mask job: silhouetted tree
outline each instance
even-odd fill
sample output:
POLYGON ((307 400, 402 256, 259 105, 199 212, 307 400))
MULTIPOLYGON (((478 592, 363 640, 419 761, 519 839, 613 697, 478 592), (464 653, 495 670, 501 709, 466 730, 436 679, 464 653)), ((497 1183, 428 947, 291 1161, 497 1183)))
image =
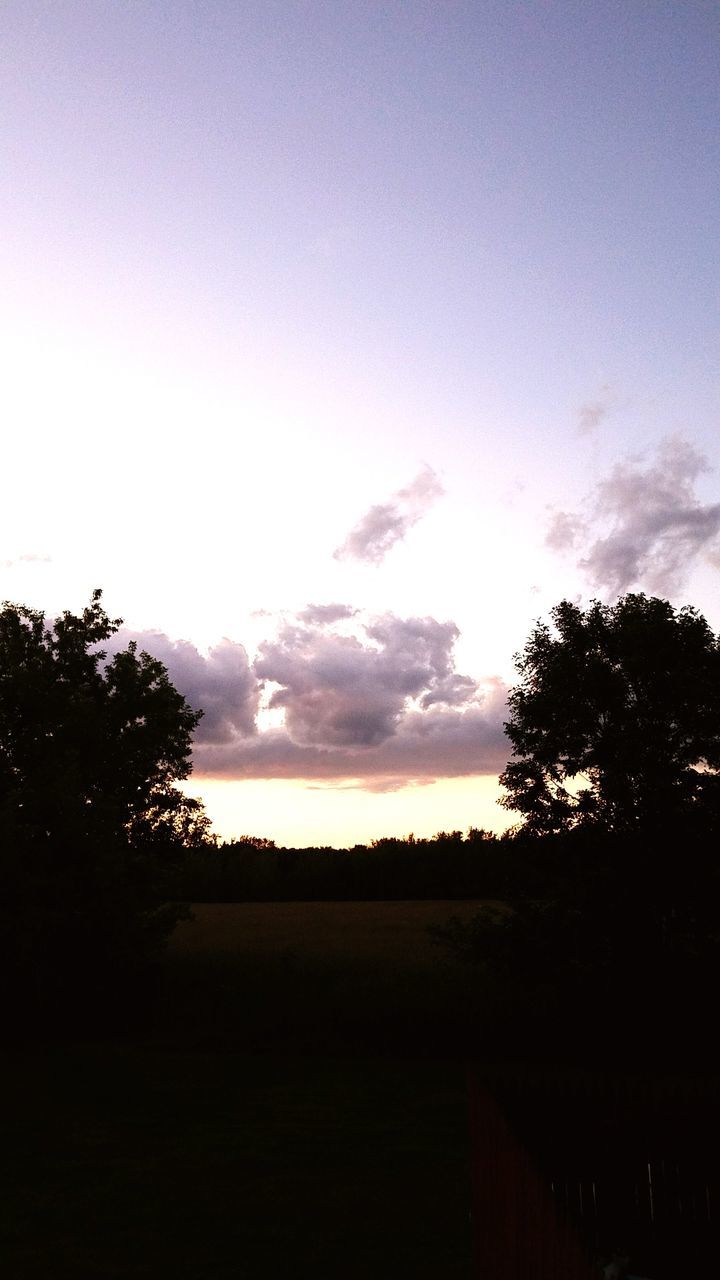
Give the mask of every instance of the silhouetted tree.
POLYGON ((516 661, 522 680, 509 694, 510 719, 506 726, 515 757, 500 778, 507 791, 504 806, 521 812, 526 829, 534 833, 556 832, 583 824, 595 824, 608 831, 626 833, 717 814, 720 759, 720 646, 704 618, 689 606, 677 611, 665 600, 630 593, 611 607, 594 601, 586 611, 566 600, 552 610, 553 628, 539 622, 516 661))
POLYGON ((503 803, 524 818, 513 839, 516 866, 527 869, 526 883, 515 880, 503 909, 487 907, 472 921, 453 920, 436 935, 457 954, 479 965, 496 990, 508 1035, 530 1034, 537 1044, 585 1044, 594 1054, 613 1047, 615 1035, 631 1037, 655 1054, 672 1043, 698 1049, 708 1024, 707 1012, 720 975, 720 940, 715 911, 718 889, 717 837, 720 812, 720 646, 704 618, 692 608, 674 609, 667 601, 632 593, 611 606, 594 602, 585 610, 565 600, 552 611, 553 628, 540 622, 516 660, 522 681, 510 692, 507 730, 515 755, 500 779, 508 791, 503 803))
POLYGON ((179 916, 179 909, 165 905, 163 864, 175 849, 209 841, 209 824, 200 803, 185 796, 175 785, 190 772, 191 735, 200 718, 172 685, 162 664, 132 644, 108 660, 101 646, 120 626, 104 612, 99 589, 81 615, 65 612, 50 626, 41 612, 8 602, 0 611, 0 834, 2 891, 0 901, 0 976, 6 1003, 64 1015, 64 1010, 82 1007, 85 1015, 113 989, 116 997, 130 975, 139 976, 179 916))

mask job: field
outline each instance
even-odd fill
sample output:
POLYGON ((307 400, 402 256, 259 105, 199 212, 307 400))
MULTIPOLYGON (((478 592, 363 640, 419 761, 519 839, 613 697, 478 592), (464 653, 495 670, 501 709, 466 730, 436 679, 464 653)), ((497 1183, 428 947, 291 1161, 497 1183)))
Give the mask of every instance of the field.
POLYGON ((448 1038, 455 1039, 473 1026, 479 1014, 479 978, 433 942, 428 929, 456 915, 466 919, 478 911, 479 903, 466 901, 342 902, 202 904, 193 907, 195 919, 177 927, 166 962, 159 1025, 169 1037, 191 1034, 196 1043, 228 1042, 258 1045, 285 1040, 325 1048, 345 1044, 392 1044, 403 1051, 443 1052, 448 1038))
MULTIPOLYGON (((505 1096, 519 1132, 566 1193, 594 1178, 605 1210, 620 1196, 617 1160, 628 1165, 626 1199, 632 1210, 635 1166, 646 1172, 649 1152, 659 1169, 683 1167, 688 1203, 715 1202, 714 1154, 718 1129, 715 1083, 623 1078, 598 1068, 516 1066, 494 1059, 490 993, 478 968, 462 965, 433 943, 428 927, 477 912, 477 901, 204 904, 176 932, 163 962, 153 1023, 124 1041, 19 1049, 0 1056, 3 1160, 0 1176, 0 1273, 14 1280, 150 1280, 165 1274, 176 1280, 241 1280, 290 1275, 295 1280, 382 1280, 404 1276, 473 1280, 468 1082, 481 1070, 505 1096), (609 1119, 592 1127, 601 1104, 609 1119), (657 1093, 657 1106, 636 1103, 657 1093)), ((653 1257, 652 1275, 680 1274, 656 1259, 692 1248, 715 1275, 718 1251, 710 1224, 674 1222, 669 1205, 660 1255, 641 1220, 628 1220, 638 1257, 653 1257)), ((587 1228, 614 1240, 615 1210, 587 1228)))
POLYGON ((453 915, 466 919, 474 915, 482 903, 465 901, 294 902, 199 904, 192 907, 194 920, 179 925, 171 941, 171 954, 222 952, 261 958, 284 951, 330 964, 358 961, 363 964, 423 971, 436 969, 439 957, 427 931, 429 926, 441 923, 453 915))
POLYGON ((444 1004, 451 996, 460 1014, 465 973, 431 944, 426 926, 475 909, 470 902, 200 905, 173 938, 164 966, 155 1023, 133 1042, 8 1052, 2 1060, 2 1129, 4 1181, 0 1186, 0 1271, 13 1280, 86 1280, 172 1276, 174 1280, 250 1280, 278 1276, 387 1280, 405 1276, 467 1280, 472 1276, 468 1117, 464 1066, 442 1039, 444 1004))

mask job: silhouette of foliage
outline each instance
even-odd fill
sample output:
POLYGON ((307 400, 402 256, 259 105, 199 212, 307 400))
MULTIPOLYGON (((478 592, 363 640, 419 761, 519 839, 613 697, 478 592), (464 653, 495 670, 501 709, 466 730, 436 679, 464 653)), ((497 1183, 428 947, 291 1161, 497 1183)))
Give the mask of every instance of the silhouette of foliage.
POLYGON ((173 883, 177 897, 196 902, 275 901, 355 901, 421 899, 465 899, 504 896, 526 880, 526 866, 512 856, 515 847, 485 831, 471 829, 464 838, 461 832, 438 832, 433 838, 384 838, 348 849, 320 848, 277 848, 271 840, 246 835, 216 848, 189 848, 179 861, 173 883))
POLYGON ((40 612, 7 602, 0 612, 0 831, 2 882, 0 905, 0 982, 5 988, 6 1006, 34 1011, 41 1022, 49 1016, 69 1017, 71 1009, 87 1017, 113 992, 117 1001, 132 975, 138 979, 183 910, 165 905, 168 862, 188 844, 209 843, 208 821, 199 803, 184 796, 175 784, 189 775, 191 736, 199 718, 170 682, 163 664, 132 645, 108 660, 101 646, 120 625, 105 614, 99 589, 79 616, 66 611, 49 626, 40 612))
POLYGON ((632 1054, 681 1058, 709 1052, 715 1031, 708 1016, 720 976, 720 938, 715 909, 719 886, 716 837, 696 838, 688 845, 642 835, 621 835, 579 825, 568 832, 541 837, 520 832, 509 844, 517 846, 516 859, 532 873, 501 905, 485 904, 473 919, 452 919, 433 931, 438 942, 478 969, 479 980, 493 989, 501 1027, 495 1030, 520 1053, 588 1052, 598 1060, 616 1053, 620 1044, 633 1045, 632 1054))
POLYGON ((676 611, 667 601, 631 593, 611 607, 594 601, 586 611, 565 599, 551 613, 554 629, 539 622, 516 661, 522 679, 509 695, 510 719, 506 726, 515 756, 500 779, 506 789, 505 806, 521 813, 525 829, 538 835, 591 823, 613 833, 662 828, 669 822, 696 825, 718 815, 720 756, 720 647, 705 619, 691 607, 676 611))
POLYGON ((524 882, 514 874, 503 908, 484 907, 473 921, 450 920, 435 936, 458 956, 474 963, 497 990, 497 1005, 511 1030, 532 1036, 540 1051, 564 1043, 612 1053, 623 1036, 655 1053, 684 1046, 700 1053, 708 1027, 707 1008, 720 976, 720 939, 714 906, 718 891, 717 839, 720 814, 720 647, 706 621, 692 607, 676 611, 667 601, 631 593, 610 606, 594 602, 585 610, 565 600, 552 611, 553 628, 540 622, 516 660, 522 681, 510 692, 507 731, 515 752, 501 779, 507 791, 503 803, 523 816, 509 843, 510 865, 524 874, 524 882))

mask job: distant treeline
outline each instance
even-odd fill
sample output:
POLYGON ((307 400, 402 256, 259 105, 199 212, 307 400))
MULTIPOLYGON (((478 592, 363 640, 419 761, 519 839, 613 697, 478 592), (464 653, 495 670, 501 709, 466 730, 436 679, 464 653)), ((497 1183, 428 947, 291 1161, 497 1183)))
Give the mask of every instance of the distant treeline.
POLYGON ((507 835, 500 837, 472 827, 465 835, 461 831, 439 832, 430 839, 384 838, 348 849, 322 848, 279 848, 270 840, 248 836, 214 847, 201 847, 185 850, 173 873, 172 896, 191 902, 436 899, 514 898, 545 895, 569 875, 578 855, 578 842, 559 838, 540 840, 507 835))
POLYGON ((194 902, 353 900, 472 898, 482 896, 504 896, 510 890, 508 844, 487 832, 471 829, 465 837, 460 831, 437 833, 432 839, 385 838, 344 850, 327 847, 278 848, 273 841, 249 836, 214 847, 201 847, 187 850, 176 868, 175 892, 179 898, 194 902))
POLYGON ((598 831, 578 830, 537 837, 522 831, 498 836, 472 827, 468 832, 439 832, 431 838, 384 838, 348 849, 277 847, 272 840, 248 836, 216 846, 202 845, 175 852, 166 886, 168 897, 188 902, 279 901, 329 901, 425 899, 495 899, 511 901, 557 898, 588 904, 617 900, 637 903, 654 899, 666 903, 694 902, 694 912, 708 906, 708 885, 719 886, 715 832, 690 829, 620 836, 598 831))

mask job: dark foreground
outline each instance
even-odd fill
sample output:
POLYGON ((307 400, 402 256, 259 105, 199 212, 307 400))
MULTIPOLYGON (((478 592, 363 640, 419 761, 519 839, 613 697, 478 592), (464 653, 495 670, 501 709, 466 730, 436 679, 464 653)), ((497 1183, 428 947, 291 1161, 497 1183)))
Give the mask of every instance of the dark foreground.
POLYGON ((112 1277, 236 1280, 240 1277, 469 1277, 472 1271, 465 1080, 459 1065, 391 1059, 185 1052, 105 1046, 6 1055, 3 1067, 3 1183, 0 1198, 1 1272, 13 1280, 94 1280, 112 1277))
POLYGON ((714 1169, 720 1129, 717 1081, 702 1061, 686 1061, 683 1070, 631 1043, 602 1040, 578 1062, 542 1035, 542 1019, 514 1012, 511 1039, 494 992, 477 973, 433 946, 426 925, 457 910, 457 904, 256 904, 200 910, 196 924, 181 927, 165 962, 149 1022, 122 1037, 106 1032, 101 1042, 10 1045, 3 1050, 1 1096, 0 1273, 14 1280, 87 1280, 168 1276, 182 1280, 425 1277, 515 1279, 525 1261, 542 1280, 597 1275, 615 1247, 632 1255, 630 1273, 658 1280, 720 1273, 720 1185, 714 1169))

